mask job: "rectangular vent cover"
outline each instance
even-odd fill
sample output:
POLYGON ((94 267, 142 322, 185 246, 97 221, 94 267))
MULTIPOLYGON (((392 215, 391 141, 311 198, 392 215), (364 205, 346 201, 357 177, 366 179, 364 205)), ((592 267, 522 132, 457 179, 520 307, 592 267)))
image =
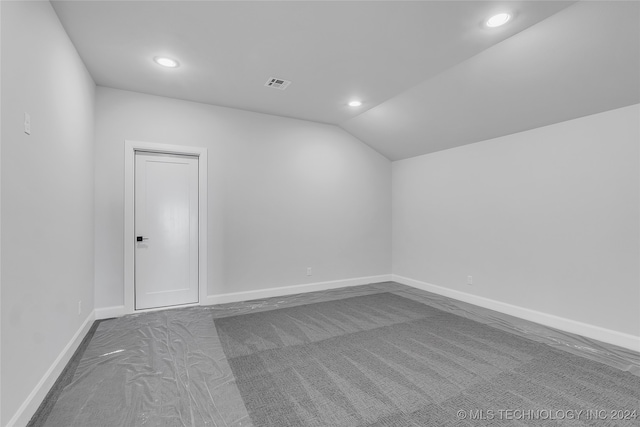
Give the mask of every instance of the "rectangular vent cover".
POLYGON ((282 90, 285 90, 291 83, 291 81, 284 80, 284 79, 275 78, 271 77, 265 84, 265 86, 274 88, 282 90))

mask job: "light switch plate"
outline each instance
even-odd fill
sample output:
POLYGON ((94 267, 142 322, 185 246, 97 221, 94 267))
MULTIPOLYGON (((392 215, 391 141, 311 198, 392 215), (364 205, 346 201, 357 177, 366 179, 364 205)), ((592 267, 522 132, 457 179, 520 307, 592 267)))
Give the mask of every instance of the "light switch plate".
POLYGON ((25 134, 30 135, 31 133, 31 119, 29 114, 25 112, 24 117, 24 130, 25 134))

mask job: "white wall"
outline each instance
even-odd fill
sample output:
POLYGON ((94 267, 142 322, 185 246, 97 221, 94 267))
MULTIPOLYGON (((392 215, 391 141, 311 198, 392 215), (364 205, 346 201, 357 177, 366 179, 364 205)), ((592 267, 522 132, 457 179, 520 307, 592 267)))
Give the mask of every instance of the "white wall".
POLYGON ((393 274, 640 337, 640 240, 640 170, 639 165, 640 107, 636 105, 570 121, 393 163, 393 274), (473 276, 473 286, 466 285, 468 274, 473 276))
MULTIPOLYGON (((2 271, 1 264, 2 266, 1 243, 2 235, 1 231, 2 227, 2 219, 1 211, 2 213, 1 203, 2 199, 1 195, 2 171, 2 159, 1 155, 2 139, 1 125, 2 119, 2 88, 2 84, 0 84, 0 334, 2 330, 2 289, 2 271)), ((3 411, 2 410, 2 340, 0 335, 0 426, 3 425, 2 418, 3 411)), ((2 2, 0 2, 0 82, 2 81, 2 56, 1 54, 2 38, 1 24, 2 20, 2 2)))
POLYGON ((95 85, 68 38, 49 2, 19 2, 3 1, 1 21, 2 110, 1 207, 2 234, 1 239, 1 277, 2 417, 0 425, 5 425, 11 419, 93 311, 93 157, 95 85), (23 112, 31 113, 32 133, 29 137, 23 132, 23 112), (78 301, 82 301, 84 311, 78 315, 78 301))
POLYGON ((208 294, 213 295, 391 273, 391 165, 388 160, 341 129, 333 126, 99 87, 97 93, 95 167, 96 307, 110 307, 123 305, 123 215, 124 139, 128 140, 206 147, 209 155, 208 294), (313 267, 313 276, 306 277, 306 267, 313 267))

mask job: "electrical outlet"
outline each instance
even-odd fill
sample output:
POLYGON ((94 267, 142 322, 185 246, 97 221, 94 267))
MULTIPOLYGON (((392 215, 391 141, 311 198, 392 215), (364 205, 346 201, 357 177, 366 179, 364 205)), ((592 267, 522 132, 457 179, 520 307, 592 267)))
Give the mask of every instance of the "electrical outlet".
POLYGON ((78 314, 79 316, 82 312, 82 301, 79 301, 78 304, 78 314))
POLYGON ((309 267, 308 266, 306 275, 308 276, 312 276, 312 269, 313 268, 309 267))
POLYGON ((467 281, 467 285, 473 285, 473 280, 472 276, 468 276, 467 281))

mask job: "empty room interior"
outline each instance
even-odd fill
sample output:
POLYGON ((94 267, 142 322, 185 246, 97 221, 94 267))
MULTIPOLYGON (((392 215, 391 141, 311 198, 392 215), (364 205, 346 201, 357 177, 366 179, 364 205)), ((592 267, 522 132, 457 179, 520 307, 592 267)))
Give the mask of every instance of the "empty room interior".
POLYGON ((0 2, 0 427, 49 426, 399 427, 502 425, 640 425, 640 1, 4 1, 0 2))

